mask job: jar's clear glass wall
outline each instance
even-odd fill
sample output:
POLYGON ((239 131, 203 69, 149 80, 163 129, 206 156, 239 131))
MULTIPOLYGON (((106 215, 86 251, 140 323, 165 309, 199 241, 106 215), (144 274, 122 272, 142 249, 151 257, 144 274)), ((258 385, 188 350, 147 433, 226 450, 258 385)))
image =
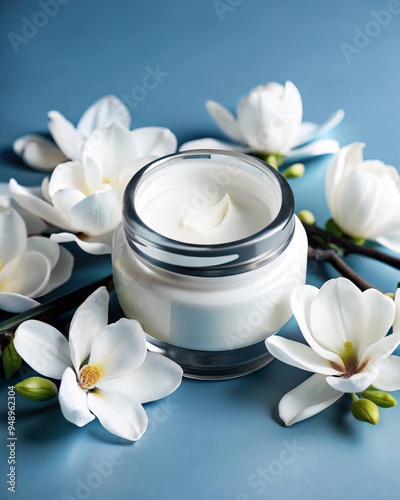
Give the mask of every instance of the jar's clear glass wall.
POLYGON ((267 337, 280 329, 291 317, 290 294, 295 287, 305 283, 307 242, 304 230, 294 214, 293 194, 288 184, 276 170, 255 158, 238 153, 207 150, 197 150, 168 156, 155 161, 140 170, 129 183, 124 195, 123 223, 115 234, 113 244, 113 271, 115 287, 122 309, 127 316, 138 320, 147 334, 148 349, 160 352, 182 365, 186 376, 208 379, 229 378, 246 374, 263 366, 271 359, 264 342, 267 337), (188 215, 196 224, 187 225, 188 215))

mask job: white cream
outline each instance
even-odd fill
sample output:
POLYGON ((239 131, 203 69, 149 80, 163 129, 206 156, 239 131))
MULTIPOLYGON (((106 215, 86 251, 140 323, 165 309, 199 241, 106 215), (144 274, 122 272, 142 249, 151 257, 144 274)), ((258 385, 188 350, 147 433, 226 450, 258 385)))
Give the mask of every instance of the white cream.
POLYGON ((186 172, 178 177, 175 172, 157 181, 152 181, 149 187, 153 194, 147 194, 144 202, 139 204, 138 213, 143 222, 159 234, 178 241, 195 244, 218 244, 240 240, 256 233, 268 225, 274 219, 268 201, 275 208, 276 202, 269 191, 260 185, 256 185, 255 179, 248 175, 239 173, 227 165, 222 165, 212 162, 206 164, 194 159, 186 172))

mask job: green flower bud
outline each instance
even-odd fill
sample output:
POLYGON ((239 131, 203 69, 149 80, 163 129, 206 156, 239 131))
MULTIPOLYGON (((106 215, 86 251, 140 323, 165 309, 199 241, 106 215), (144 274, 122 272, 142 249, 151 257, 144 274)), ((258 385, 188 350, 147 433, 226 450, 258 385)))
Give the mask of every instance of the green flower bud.
POLYGON ((285 170, 282 175, 287 179, 296 178, 298 178, 304 175, 305 169, 305 168, 304 164, 300 163, 295 163, 285 170))
POLYGON ((365 398, 373 402, 378 406, 384 408, 394 407, 397 403, 396 399, 390 394, 386 392, 377 390, 366 390, 360 394, 365 398))
POLYGON ((341 228, 337 225, 335 221, 331 218, 326 223, 326 231, 331 234, 335 236, 342 236, 345 234, 344 233, 341 228))
POLYGON ((301 210, 298 214, 298 216, 301 222, 308 225, 315 225, 316 221, 314 214, 311 211, 307 210, 301 210))
POLYGON ((14 346, 14 342, 11 337, 7 346, 3 348, 2 356, 2 360, 6 378, 7 380, 11 378, 16 372, 19 368, 21 364, 22 360, 21 356, 19 355, 14 346))
POLYGON ((283 163, 286 157, 285 156, 278 153, 274 153, 276 154, 269 154, 264 157, 264 161, 273 167, 278 170, 280 165, 283 163))
POLYGON ((358 420, 369 423, 375 425, 378 423, 380 415, 378 406, 373 402, 368 399, 358 399, 353 401, 351 407, 351 411, 354 417, 358 420))
POLYGON ((57 388, 55 384, 51 381, 47 379, 40 377, 30 377, 20 382, 15 385, 15 390, 20 394, 29 399, 39 401, 43 401, 51 399, 57 395, 57 388))
POLYGON ((350 238, 355 244, 362 245, 365 243, 365 238, 357 237, 352 237, 350 238))

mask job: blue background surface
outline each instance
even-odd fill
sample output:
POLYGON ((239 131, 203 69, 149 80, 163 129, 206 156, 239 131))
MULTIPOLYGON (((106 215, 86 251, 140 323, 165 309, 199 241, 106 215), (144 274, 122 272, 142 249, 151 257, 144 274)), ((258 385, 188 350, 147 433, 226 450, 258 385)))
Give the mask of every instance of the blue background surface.
MULTIPOLYGON (((46 132, 47 112, 54 108, 76 123, 84 110, 99 97, 112 93, 124 99, 142 82, 150 67, 166 73, 161 82, 140 102, 131 101, 132 127, 155 125, 170 127, 180 142, 203 136, 223 137, 203 107, 206 99, 215 99, 233 110, 239 98, 257 84, 291 79, 302 93, 305 120, 321 122, 340 106, 346 110, 346 119, 334 135, 343 145, 357 140, 366 141, 366 158, 378 158, 399 168, 400 152, 400 61, 399 38, 400 14, 392 15, 386 26, 372 27, 373 13, 389 7, 390 0, 333 1, 222 0, 228 10, 218 13, 212 0, 127 1, 69 0, 33 36, 14 50, 9 39, 10 32, 20 35, 25 18, 43 21, 41 2, 3 0, 0 9, 0 131, 0 182, 13 177, 25 185, 38 184, 43 176, 24 166, 11 152, 12 141, 25 132, 46 132), (341 43, 355 45, 355 36, 369 29, 372 35, 346 60, 341 43)), ((167 399, 146 405, 150 423, 146 434, 137 444, 122 443, 94 422, 80 430, 64 420, 56 403, 37 403, 17 398, 17 493, 6 492, 7 452, 5 438, 0 439, 0 498, 25 499, 203 499, 242 500, 264 498, 276 499, 397 498, 399 483, 398 467, 400 455, 399 408, 383 411, 377 428, 356 421, 349 415, 347 398, 310 420, 285 428, 275 413, 280 398, 309 375, 276 361, 258 372, 236 380, 216 382, 184 380, 180 388, 167 399)), ((304 178, 291 182, 299 209, 312 209, 321 225, 329 217, 324 194, 324 178, 329 159, 309 162, 304 178)), ((55 296, 110 273, 109 257, 90 257, 70 246, 76 257, 75 275, 55 296)), ((352 258, 351 263, 378 287, 394 290, 400 273, 375 263, 352 258)), ((308 281, 317 285, 335 274, 329 269, 310 265, 308 281)), ((0 404, 1 437, 6 433, 6 384, 1 379, 0 404)), ((292 320, 282 331, 284 336, 299 337, 298 327, 292 320)))

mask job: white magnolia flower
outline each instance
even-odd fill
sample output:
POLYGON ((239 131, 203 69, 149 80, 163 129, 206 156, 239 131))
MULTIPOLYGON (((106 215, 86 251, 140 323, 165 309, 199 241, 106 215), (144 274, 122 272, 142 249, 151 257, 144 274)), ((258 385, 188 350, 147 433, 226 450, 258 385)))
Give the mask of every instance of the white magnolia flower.
POLYGON ((335 127, 343 118, 344 114, 343 110, 339 110, 322 126, 302 121, 303 111, 301 96, 296 86, 288 80, 284 86, 274 82, 254 88, 239 101, 237 108, 237 118, 219 103, 212 101, 206 103, 207 110, 221 129, 235 144, 208 138, 188 142, 182 145, 180 150, 208 148, 234 150, 247 152, 256 151, 265 154, 276 154, 285 156, 291 162, 300 161, 313 156, 336 153, 339 148, 337 141, 327 139, 315 141, 315 139, 335 127))
POLYGON ((356 393, 364 391, 372 384, 383 391, 400 390, 400 357, 391 355, 400 342, 400 317, 395 325, 395 333, 385 336, 395 319, 395 304, 393 300, 373 288, 362 293, 352 282, 344 278, 328 280, 320 289, 309 285, 300 286, 294 290, 291 300, 292 310, 308 346, 279 336, 274 335, 266 340, 267 347, 271 354, 280 360, 293 366, 316 373, 284 396, 279 403, 279 415, 287 426, 317 414, 335 402, 345 393, 356 393))
POLYGON ((377 160, 363 160, 364 143, 353 143, 342 148, 334 158, 328 169, 326 180, 326 197, 333 218, 337 225, 348 235, 359 238, 374 240, 396 252, 400 252, 400 177, 396 168, 377 160))
POLYGON ((29 320, 21 324, 16 331, 14 342, 16 350, 33 369, 47 377, 61 380, 59 392, 59 401, 62 413, 67 420, 80 427, 85 425, 97 417, 102 425, 111 433, 132 441, 139 439, 147 428, 147 416, 141 404, 165 397, 170 394, 181 384, 182 370, 177 364, 161 355, 147 352, 144 333, 138 321, 123 318, 113 324, 107 325, 109 295, 104 287, 100 287, 77 310, 72 319, 69 334, 69 341, 55 328, 45 323, 34 320, 29 320))
MULTIPOLYGON (((8 182, 6 183, 0 183, 0 197, 8 199, 8 203, 20 214, 24 221, 26 226, 27 234, 30 235, 35 235, 43 233, 46 230, 47 226, 42 220, 21 207, 12 199, 12 195, 10 191, 8 182)), ((38 188, 29 188, 35 195, 40 195, 40 187, 38 188)))
POLYGON ((9 199, 5 197, 0 197, 0 309, 14 313, 22 312, 39 304, 34 298, 43 296, 63 284, 70 278, 73 266, 73 256, 64 248, 44 237, 34 236, 28 238, 25 224, 21 216, 10 206, 9 199))
POLYGON ((19 205, 52 225, 69 231, 51 235, 51 239, 58 242, 74 241, 86 252, 96 254, 110 253, 113 232, 122 219, 122 196, 127 183, 138 170, 153 159, 175 152, 177 144, 176 136, 168 129, 159 127, 149 127, 139 128, 132 131, 118 125, 114 124, 106 128, 95 130, 86 141, 81 161, 66 162, 57 166, 48 182, 46 178, 42 185, 42 197, 34 196, 31 191, 17 184, 15 180, 10 180, 10 190, 19 205))
POLYGON ((56 144, 42 136, 31 134, 24 135, 15 141, 13 145, 14 152, 23 158, 26 164, 34 168, 46 171, 51 170, 57 165, 69 159, 74 160, 81 160, 85 142, 95 129, 106 127, 114 123, 129 128, 131 121, 130 113, 124 104, 116 96, 110 95, 98 100, 84 112, 76 127, 57 111, 50 111, 48 115, 50 119, 48 126, 50 132, 56 144))

